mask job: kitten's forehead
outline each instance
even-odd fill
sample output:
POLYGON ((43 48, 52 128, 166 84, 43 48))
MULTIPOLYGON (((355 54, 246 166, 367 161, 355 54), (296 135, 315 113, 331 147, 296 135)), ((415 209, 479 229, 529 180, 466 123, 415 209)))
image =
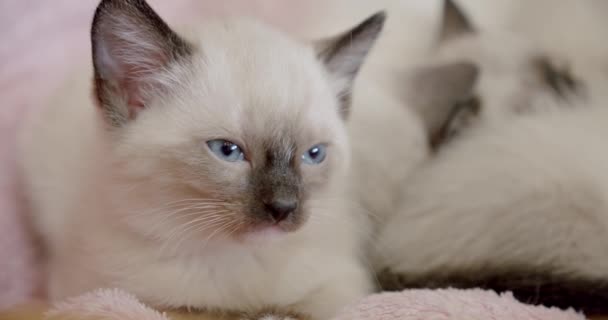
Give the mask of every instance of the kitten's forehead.
POLYGON ((221 24, 208 27, 199 36, 197 40, 201 54, 196 57, 194 63, 200 63, 201 80, 205 81, 212 85, 219 85, 221 81, 228 82, 237 93, 252 95, 259 91, 259 96, 269 92, 276 99, 299 98, 303 99, 308 97, 294 97, 295 94, 306 95, 312 90, 320 89, 319 84, 324 82, 322 69, 316 58, 311 45, 293 39, 287 35, 254 21, 244 20, 228 20, 221 24))
POLYGON ((228 21, 205 30, 197 40, 200 50, 193 58, 192 65, 191 79, 185 92, 191 120, 208 122, 213 119, 211 124, 232 134, 236 134, 246 138, 257 136, 293 136, 305 134, 302 128, 314 123, 307 131, 322 131, 335 125, 340 121, 336 98, 325 72, 310 46, 293 40, 287 36, 252 21, 228 21), (197 103, 206 103, 198 107, 197 103))

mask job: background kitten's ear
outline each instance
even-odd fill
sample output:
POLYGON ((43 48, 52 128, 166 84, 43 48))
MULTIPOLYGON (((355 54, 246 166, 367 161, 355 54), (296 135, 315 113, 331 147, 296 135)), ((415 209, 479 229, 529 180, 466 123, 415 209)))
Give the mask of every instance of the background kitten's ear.
POLYGON ((341 103, 341 113, 345 118, 348 114, 351 96, 351 91, 354 80, 364 61, 379 35, 384 25, 386 18, 386 13, 382 11, 373 15, 352 29, 338 36, 321 41, 317 45, 317 53, 319 58, 325 65, 330 74, 332 75, 337 94, 341 103))
POLYGON ((479 105, 473 106, 476 110, 463 109, 463 103, 467 102, 473 95, 476 82, 479 76, 479 69, 475 64, 467 62, 453 62, 437 66, 423 67, 415 71, 408 80, 408 89, 405 98, 420 116, 428 132, 429 140, 432 145, 442 142, 437 137, 446 136, 446 128, 454 128, 451 122, 456 121, 460 122, 461 111, 473 111, 469 115, 478 113, 479 105))
POLYGON ((155 95, 166 89, 159 77, 168 65, 191 54, 192 48, 175 33, 168 26, 152 9, 144 0, 103 0, 96 10, 92 26, 91 35, 95 76, 95 88, 98 101, 111 125, 116 126, 122 126, 137 115, 155 95))
POLYGON ((444 4, 440 29, 439 38, 440 43, 467 34, 475 32, 475 28, 470 22, 468 18, 456 3, 452 0, 444 0, 444 4))
POLYGON ((481 102, 478 97, 474 96, 462 101, 456 102, 450 111, 445 121, 438 131, 429 137, 430 146, 434 150, 438 149, 460 134, 463 130, 471 126, 478 117, 481 110, 481 102))

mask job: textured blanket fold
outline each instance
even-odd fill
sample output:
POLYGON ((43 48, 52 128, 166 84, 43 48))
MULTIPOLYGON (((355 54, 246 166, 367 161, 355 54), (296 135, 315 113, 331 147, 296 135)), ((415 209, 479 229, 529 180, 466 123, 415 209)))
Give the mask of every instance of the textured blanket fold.
MULTIPOLYGON (((500 295, 493 292, 478 290, 466 290, 446 289, 444 290, 410 290, 399 293, 386 293, 373 295, 347 308, 333 320, 585 320, 584 316, 571 310, 563 311, 559 309, 528 305, 517 302, 510 293, 500 295)), ((99 290, 59 304, 46 314, 46 320, 82 319, 117 320, 178 320, 182 317, 161 313, 146 306, 140 302, 133 296, 119 290, 99 290)), ((206 315, 200 317, 207 319, 206 315)))

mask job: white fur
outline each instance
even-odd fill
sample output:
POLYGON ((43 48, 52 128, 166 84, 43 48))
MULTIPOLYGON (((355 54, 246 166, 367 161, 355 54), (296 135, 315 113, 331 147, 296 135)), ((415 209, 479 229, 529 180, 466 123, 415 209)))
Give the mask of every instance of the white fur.
MULTIPOLYGON (((608 259, 602 247, 608 222, 605 218, 608 178, 605 174, 607 154, 602 145, 606 131, 606 98, 608 74, 587 46, 581 54, 568 49, 573 41, 566 41, 564 50, 558 50, 562 43, 553 38, 553 45, 548 45, 549 38, 538 39, 542 34, 479 29, 475 32, 439 45, 438 51, 428 57, 428 63, 473 62, 480 68, 480 76, 472 94, 479 96, 482 104, 481 115, 474 125, 425 161, 402 186, 399 203, 382 225, 374 261, 379 269, 389 267, 394 271, 411 275, 445 272, 449 270, 479 270, 485 267, 518 267, 522 265, 543 268, 553 267, 558 272, 605 276, 608 259), (531 63, 538 56, 546 57, 558 66, 566 65, 575 79, 582 81, 578 93, 565 99, 559 97, 541 79, 531 63)), ((404 90, 403 100, 417 100, 416 92, 404 90)), ((574 31, 579 25, 568 25, 574 31)))
MULTIPOLYGON (((222 22, 208 28, 191 40, 204 48, 205 55, 192 66, 178 66, 172 71, 179 81, 167 77, 171 93, 142 112, 135 121, 118 133, 109 134, 100 111, 90 100, 89 74, 78 75, 47 109, 33 118, 25 128, 21 140, 21 162, 34 213, 33 222, 49 246, 49 292, 53 301, 101 287, 120 287, 158 308, 185 306, 227 310, 254 311, 265 306, 286 307, 319 319, 327 319, 341 307, 369 293, 372 288, 366 269, 359 259, 360 241, 366 231, 355 209, 340 200, 345 186, 343 178, 349 163, 348 140, 328 79, 310 49, 255 23, 222 22), (330 185, 313 201, 317 203, 309 221, 299 230, 274 241, 245 242, 206 234, 201 239, 192 234, 178 242, 171 242, 171 225, 158 225, 159 216, 142 217, 137 215, 159 203, 180 200, 178 190, 158 188, 162 185, 174 183, 177 175, 194 188, 206 187, 196 171, 180 176, 184 168, 197 168, 198 161, 206 161, 204 140, 229 135, 246 139, 248 132, 280 133, 281 126, 295 118, 303 138, 302 153, 319 139, 331 138, 332 150, 328 157, 336 164, 330 185), (166 164, 166 158, 183 161, 175 172, 166 164), (259 102, 253 107, 244 102, 259 102)), ((245 167, 229 167, 222 168, 226 175, 239 175, 245 167)))
POLYGON ((386 89, 378 85, 376 78, 371 75, 360 79, 355 90, 354 101, 352 112, 348 124, 349 136, 352 141, 353 154, 352 169, 352 175, 355 198, 353 202, 358 203, 366 213, 370 215, 375 225, 383 224, 386 217, 393 213, 396 204, 401 195, 401 189, 411 172, 428 156, 428 146, 422 125, 413 112, 405 106, 403 102, 389 93, 386 89))
POLYGON ((477 270, 482 267, 536 266, 542 268, 553 266, 557 272, 602 276, 606 275, 608 260, 604 246, 608 221, 608 154, 604 147, 607 130, 608 112, 604 104, 593 106, 581 104, 567 109, 515 119, 509 123, 487 123, 469 133, 465 138, 455 142, 417 172, 405 189, 399 211, 386 223, 379 243, 381 264, 409 274, 420 274, 450 270, 477 270))
POLYGON ((444 44, 432 59, 432 63, 438 63, 468 61, 475 63, 480 69, 480 76, 473 92, 481 98, 483 106, 482 115, 485 121, 491 121, 508 117, 515 113, 523 113, 533 110, 545 110, 554 106, 552 102, 556 96, 555 92, 542 80, 539 70, 533 64, 538 57, 549 59, 556 68, 565 68, 573 74, 576 80, 581 80, 584 84, 581 95, 591 96, 602 93, 606 87, 605 83, 608 75, 596 60, 589 60, 582 56, 570 54, 553 50, 536 42, 533 38, 521 33, 496 30, 479 31, 453 40, 444 44), (545 105, 542 101, 549 101, 545 105))

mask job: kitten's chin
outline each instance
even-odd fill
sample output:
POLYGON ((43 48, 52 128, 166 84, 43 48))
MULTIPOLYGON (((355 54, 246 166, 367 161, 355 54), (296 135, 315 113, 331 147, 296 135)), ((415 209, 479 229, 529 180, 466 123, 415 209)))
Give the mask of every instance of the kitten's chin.
POLYGON ((244 233, 239 237, 242 242, 249 243, 262 243, 273 242, 281 240, 290 233, 290 232, 281 227, 277 225, 266 225, 253 228, 244 233))

